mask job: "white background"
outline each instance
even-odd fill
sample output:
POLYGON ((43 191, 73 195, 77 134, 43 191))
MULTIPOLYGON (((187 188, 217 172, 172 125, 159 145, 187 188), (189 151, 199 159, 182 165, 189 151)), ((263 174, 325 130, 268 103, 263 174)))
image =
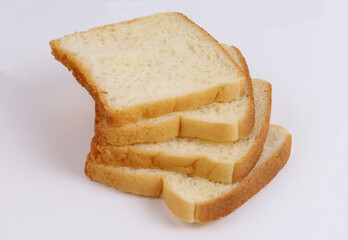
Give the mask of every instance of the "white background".
POLYGON ((348 177, 348 151, 347 42, 347 6, 346 1, 226 1, 151 1, 147 0, 89 1, 8 1, 0 0, 0 144, 1 148, 0 173, 0 239, 119 239, 130 238, 153 239, 273 239, 348 239, 348 177), (209 224, 186 224, 174 217, 161 199, 150 199, 122 193, 89 180, 83 173, 85 159, 93 133, 94 104, 91 98, 67 70, 50 55, 49 41, 69 33, 150 14, 161 11, 181 11, 209 32, 220 42, 237 45, 246 57, 252 76, 270 81, 273 86, 273 101, 272 122, 286 127, 293 134, 293 147, 291 157, 287 165, 268 186, 243 206, 227 217, 209 224))

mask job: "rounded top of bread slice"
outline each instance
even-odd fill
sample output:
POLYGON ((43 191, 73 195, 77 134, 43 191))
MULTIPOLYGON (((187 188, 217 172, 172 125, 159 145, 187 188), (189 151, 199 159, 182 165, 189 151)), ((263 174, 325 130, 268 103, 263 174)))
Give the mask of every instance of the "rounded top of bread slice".
POLYGON ((89 31, 71 34, 51 42, 52 51, 56 58, 74 71, 74 75, 78 78, 85 78, 82 83, 100 102, 104 109, 121 110, 150 103, 188 96, 194 97, 194 93, 206 91, 213 88, 224 86, 235 86, 236 92, 244 78, 244 74, 226 51, 206 32, 182 14, 178 13, 162 13, 129 21, 90 29, 89 31))

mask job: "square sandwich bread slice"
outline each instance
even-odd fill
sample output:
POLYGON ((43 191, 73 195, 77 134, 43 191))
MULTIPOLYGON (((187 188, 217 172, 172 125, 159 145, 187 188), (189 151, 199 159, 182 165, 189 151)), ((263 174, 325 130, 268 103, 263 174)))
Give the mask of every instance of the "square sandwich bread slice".
POLYGON ((126 167, 115 167, 95 161, 96 156, 90 153, 87 159, 85 170, 86 175, 92 180, 115 188, 123 191, 145 196, 158 197, 162 197, 168 207, 177 217, 186 222, 207 222, 216 220, 229 214, 242 205, 269 183, 285 165, 290 155, 291 145, 291 135, 282 127, 271 125, 263 149, 262 153, 256 164, 248 175, 238 183, 223 184, 210 181, 206 179, 198 177, 190 177, 184 174, 177 173, 158 169, 138 169, 126 167))
POLYGON ((131 123, 120 127, 116 127, 109 125, 102 115, 96 104, 95 130, 96 140, 106 144, 122 146, 138 143, 147 143, 165 141, 177 137, 192 137, 212 141, 235 141, 249 134, 254 126, 255 114, 254 100, 252 84, 247 64, 241 52, 236 47, 223 44, 222 45, 229 53, 237 64, 242 70, 246 76, 245 91, 243 95, 237 99, 230 102, 218 103, 213 103, 191 110, 176 112, 150 119, 146 119, 135 123, 131 123))
POLYGON ((155 143, 151 143, 137 144, 125 146, 115 146, 99 142, 94 138, 91 144, 91 154, 95 156, 95 161, 112 166, 123 166, 139 168, 147 168, 168 170, 197 176, 218 182, 225 183, 237 182, 243 179, 250 171, 254 166, 261 154, 263 145, 265 141, 269 125, 271 110, 271 86, 267 81, 252 79, 253 86, 255 109, 255 122, 254 127, 249 135, 234 142, 215 142, 191 138, 176 138, 166 141, 155 143))
POLYGON ((238 98, 243 90, 243 86, 246 76, 225 49, 212 37, 205 31, 182 14, 170 12, 157 14, 128 21, 90 29, 88 31, 71 34, 50 42, 53 56, 70 70, 81 85, 87 89, 94 99, 107 123, 113 126, 120 126, 130 123, 167 114, 173 112, 194 109, 213 102, 227 102, 238 98))

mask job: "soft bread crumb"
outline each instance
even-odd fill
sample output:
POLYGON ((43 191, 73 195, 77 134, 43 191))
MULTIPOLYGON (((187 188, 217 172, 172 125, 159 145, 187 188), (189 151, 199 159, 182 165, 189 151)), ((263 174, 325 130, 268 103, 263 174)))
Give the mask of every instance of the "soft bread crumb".
POLYGON ((183 15, 176 13, 162 13, 119 24, 113 24, 92 29, 88 31, 65 36, 57 42, 60 49, 72 55, 74 59, 82 64, 89 77, 99 89, 110 108, 117 109, 134 106, 148 102, 158 101, 165 99, 183 96, 193 92, 202 91, 223 84, 239 83, 242 78, 236 67, 225 52, 203 31, 195 25, 190 23, 183 15))

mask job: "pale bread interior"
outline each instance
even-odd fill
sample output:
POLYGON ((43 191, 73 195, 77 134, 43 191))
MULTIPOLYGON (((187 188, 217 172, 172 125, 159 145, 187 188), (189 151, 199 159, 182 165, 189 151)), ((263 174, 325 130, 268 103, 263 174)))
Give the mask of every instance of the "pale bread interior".
MULTIPOLYGON (((250 90, 246 86, 245 92, 242 96, 230 102, 224 102, 216 103, 216 102, 194 109, 181 112, 175 112, 154 118, 146 119, 133 123, 128 124, 121 127, 137 127, 152 124, 158 124, 168 119, 172 118, 181 117, 185 118, 198 120, 203 121, 221 123, 233 123, 239 119, 243 118, 247 113, 250 109, 250 90)), ((231 56, 237 65, 239 66, 242 71, 248 72, 247 66, 245 66, 237 52, 236 49, 225 44, 221 44, 225 49, 231 56)), ((104 118, 99 124, 105 127, 111 127, 104 118)))
POLYGON ((122 23, 113 24, 66 36, 58 40, 59 48, 70 54, 82 66, 89 79, 93 79, 94 84, 107 102, 108 107, 119 110, 128 107, 136 106, 148 102, 154 102, 174 98, 228 84, 239 84, 243 77, 241 73, 226 52, 205 32, 182 15, 178 13, 162 13, 122 23))

